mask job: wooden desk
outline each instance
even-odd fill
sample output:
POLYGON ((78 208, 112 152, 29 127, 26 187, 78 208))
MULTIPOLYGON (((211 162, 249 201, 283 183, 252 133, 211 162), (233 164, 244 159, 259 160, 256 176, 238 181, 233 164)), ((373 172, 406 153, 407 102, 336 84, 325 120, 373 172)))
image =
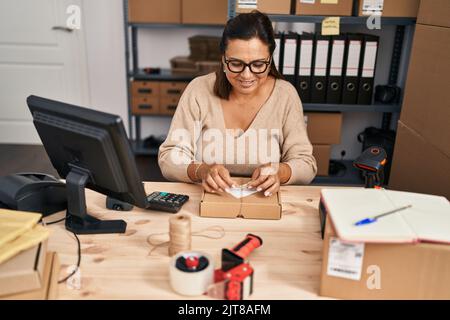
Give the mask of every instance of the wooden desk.
MULTIPOLYGON (((255 271, 253 299, 318 299, 319 281, 322 258, 322 241, 320 235, 318 208, 320 187, 282 186, 281 191, 283 215, 281 220, 257 220, 204 218, 198 216, 201 188, 197 185, 178 183, 155 183, 151 182, 144 185, 148 194, 155 190, 186 194, 191 197, 180 212, 190 215, 192 220, 192 232, 216 225, 224 226, 226 236, 220 240, 201 237, 192 237, 192 249, 205 252, 214 257, 216 266, 220 266, 221 249, 231 247, 243 239, 247 233, 255 233, 263 239, 263 245, 250 255, 249 260, 255 271)), ((82 255, 81 264, 81 290, 69 289, 66 284, 59 285, 59 299, 186 299, 186 297, 178 295, 170 288, 168 268, 170 258, 167 252, 167 246, 158 248, 149 256, 151 247, 146 240, 150 234, 168 232, 170 214, 153 212, 138 208, 130 212, 122 212, 110 211, 105 208, 105 196, 86 189, 88 212, 102 219, 124 219, 128 224, 126 233, 121 235, 114 234, 104 235, 80 235, 82 255)), ((62 265, 60 279, 67 275, 65 266, 76 264, 77 258, 77 245, 73 235, 64 229, 64 222, 49 226, 53 231, 49 241, 49 249, 58 252, 62 265)), ((63 217, 62 212, 46 218, 47 222, 63 217)), ((209 297, 194 297, 197 299, 209 297)))

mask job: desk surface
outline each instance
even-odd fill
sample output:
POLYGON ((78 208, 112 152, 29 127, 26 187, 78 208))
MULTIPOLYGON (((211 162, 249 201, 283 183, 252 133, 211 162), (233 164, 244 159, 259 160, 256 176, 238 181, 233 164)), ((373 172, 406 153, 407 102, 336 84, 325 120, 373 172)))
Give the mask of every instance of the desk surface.
MULTIPOLYGON (((179 183, 158 183, 150 182, 144 184, 147 194, 157 190, 186 194, 191 197, 180 212, 191 216, 193 232, 212 226, 219 225, 224 227, 225 235, 221 240, 201 237, 192 237, 192 249, 208 253, 214 258, 216 266, 220 266, 221 249, 231 247, 243 239, 248 232, 259 235, 264 241, 263 246, 254 251, 249 258, 250 264, 255 268, 254 292, 250 299, 319 299, 318 292, 322 258, 322 246, 318 213, 319 195, 321 187, 285 186, 281 188, 282 220, 257 220, 205 218, 198 216, 201 193, 201 186, 179 183)), ((104 235, 80 235, 82 257, 81 262, 81 290, 71 289, 65 284, 59 284, 59 299, 187 299, 173 292, 170 286, 168 269, 170 258, 167 252, 167 246, 159 247, 149 256, 151 248, 146 239, 151 234, 168 232, 170 214, 156 212, 137 208, 129 212, 120 212, 110 211, 105 208, 105 196, 86 189, 86 194, 89 213, 102 219, 124 219, 128 224, 126 233, 121 235, 114 234, 104 235)), ((64 222, 49 226, 53 231, 49 241, 49 249, 58 252, 62 265, 60 279, 67 275, 67 266, 77 263, 77 245, 73 235, 64 229, 64 222)), ((47 222, 63 217, 63 212, 46 218, 47 222)), ((194 297, 198 299, 209 297, 194 297)))

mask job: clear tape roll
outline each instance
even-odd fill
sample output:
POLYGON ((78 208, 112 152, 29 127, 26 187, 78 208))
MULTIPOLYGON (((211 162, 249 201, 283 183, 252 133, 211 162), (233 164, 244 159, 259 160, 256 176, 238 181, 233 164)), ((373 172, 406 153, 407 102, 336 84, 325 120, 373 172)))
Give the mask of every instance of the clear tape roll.
POLYGON ((204 253, 196 251, 180 252, 171 258, 169 269, 171 288, 179 294, 187 296, 198 296, 203 295, 214 281, 214 263, 210 256, 204 253), (188 272, 179 269, 176 265, 176 260, 182 256, 186 259, 189 257, 198 257, 196 258, 204 257, 208 260, 208 264, 206 268, 200 271, 188 272))

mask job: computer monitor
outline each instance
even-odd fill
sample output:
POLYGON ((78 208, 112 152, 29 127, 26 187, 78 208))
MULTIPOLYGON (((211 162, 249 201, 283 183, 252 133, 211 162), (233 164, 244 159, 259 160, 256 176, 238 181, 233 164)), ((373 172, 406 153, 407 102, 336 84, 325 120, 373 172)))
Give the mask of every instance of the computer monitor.
POLYGON ((144 208, 147 204, 146 194, 137 169, 131 147, 124 128, 122 120, 119 116, 35 96, 29 96, 26 100, 33 117, 34 124, 52 164, 62 178, 66 178, 66 183, 68 202, 65 225, 68 230, 78 234, 117 233, 123 233, 126 229, 126 222, 122 220, 100 220, 87 214, 85 195, 85 187, 122 201, 144 208))

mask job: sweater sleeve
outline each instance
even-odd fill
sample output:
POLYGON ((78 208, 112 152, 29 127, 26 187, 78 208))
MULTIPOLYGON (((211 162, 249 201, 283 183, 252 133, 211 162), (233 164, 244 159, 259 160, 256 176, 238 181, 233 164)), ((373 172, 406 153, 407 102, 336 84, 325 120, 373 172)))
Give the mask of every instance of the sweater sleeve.
POLYGON ((289 88, 289 94, 287 110, 284 119, 283 130, 283 140, 282 147, 281 162, 288 164, 291 169, 291 177, 285 184, 309 184, 314 178, 317 172, 317 166, 316 161, 312 154, 313 149, 308 137, 304 120, 302 104, 298 95, 294 88, 289 88))
POLYGON ((188 166, 195 160, 195 148, 197 139, 196 137, 201 129, 198 127, 200 123, 200 107, 197 98, 198 81, 191 81, 181 97, 172 120, 166 140, 162 143, 159 149, 158 159, 158 163, 162 173, 165 178, 171 181, 192 182, 188 175, 187 170, 188 166))

